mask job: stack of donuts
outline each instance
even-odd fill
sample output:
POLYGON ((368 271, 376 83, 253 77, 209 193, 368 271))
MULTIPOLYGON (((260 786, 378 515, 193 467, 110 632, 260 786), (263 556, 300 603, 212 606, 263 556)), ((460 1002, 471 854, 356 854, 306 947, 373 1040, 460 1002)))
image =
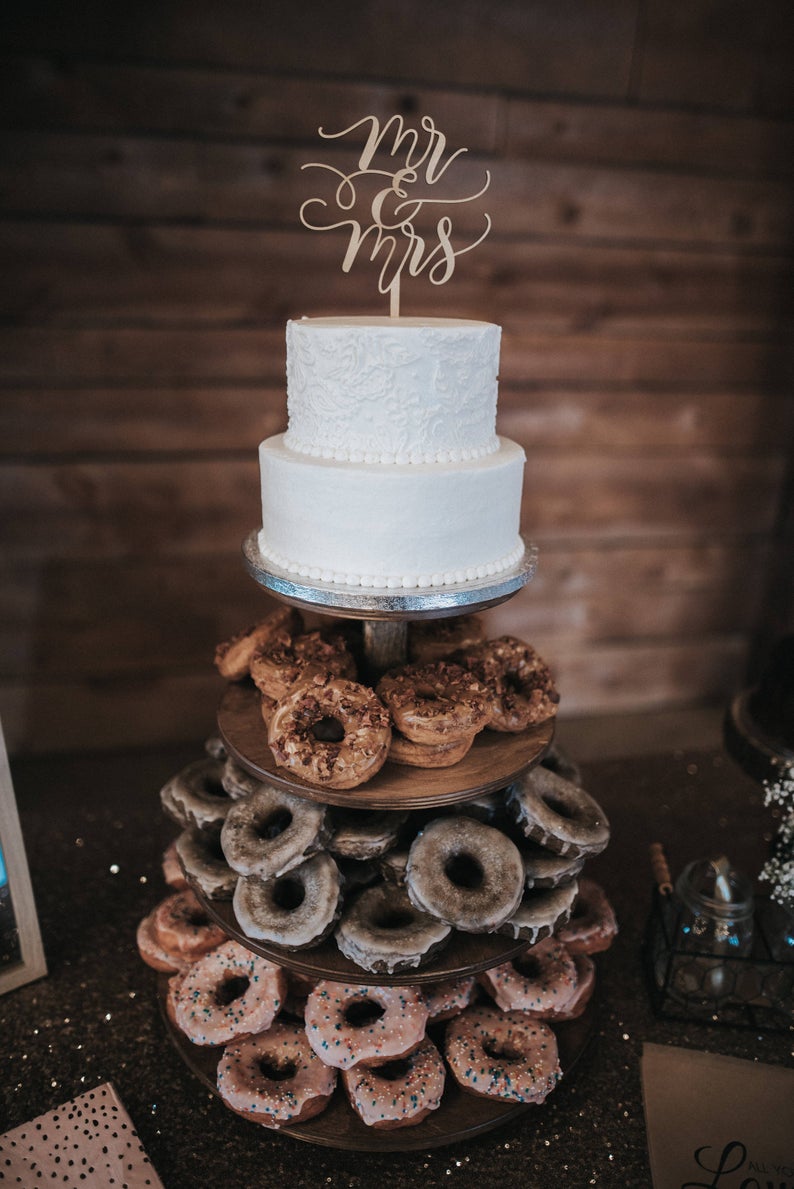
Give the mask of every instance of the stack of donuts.
POLYGON ((307 631, 298 611, 283 606, 217 647, 214 664, 227 681, 252 681, 259 692, 261 711, 275 764, 319 787, 350 790, 370 780, 387 761, 424 768, 448 767, 459 762, 467 753, 482 729, 518 733, 555 715, 559 699, 548 666, 531 646, 511 636, 486 641, 482 621, 476 616, 462 616, 430 626, 410 624, 409 663, 383 675, 373 686, 360 681, 354 634, 346 624, 307 631))
MULTIPOLYGON (((616 929, 603 892, 593 884, 588 899, 588 916, 566 933, 528 947, 519 958, 479 975, 419 986, 350 985, 306 978, 254 954, 235 941, 209 937, 207 924, 194 915, 198 903, 187 890, 172 891, 141 923, 137 936, 142 957, 151 967, 170 973, 166 1005, 171 1024, 192 1043, 218 1055, 216 1081, 219 1095, 232 1110, 267 1127, 278 1128, 306 1122, 327 1108, 339 1082, 354 1112, 365 1125, 379 1130, 414 1126, 439 1107, 449 1074, 464 1092, 509 1103, 542 1103, 562 1076, 553 1023, 580 1016, 592 994, 596 975, 590 954, 607 947, 616 929), (154 948, 150 933, 166 924, 161 944, 154 948)), ((162 866, 167 879, 180 880, 168 851, 162 866)))

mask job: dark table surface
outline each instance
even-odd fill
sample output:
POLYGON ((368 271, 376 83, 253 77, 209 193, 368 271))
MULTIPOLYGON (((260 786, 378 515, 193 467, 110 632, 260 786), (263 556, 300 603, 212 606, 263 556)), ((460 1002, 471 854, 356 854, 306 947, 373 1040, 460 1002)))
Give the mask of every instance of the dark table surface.
POLYGON ((216 1185, 261 1186, 482 1186, 500 1182, 523 1187, 612 1185, 651 1189, 639 1070, 643 1042, 672 1044, 776 1063, 792 1064, 791 1035, 656 1018, 651 1008, 641 964, 641 939, 651 900, 652 883, 647 853, 652 840, 664 842, 674 874, 692 859, 725 851, 743 870, 758 872, 773 824, 758 787, 722 752, 675 753, 583 765, 586 784, 603 806, 612 822, 612 844, 586 868, 608 891, 621 926, 612 950, 600 957, 593 1038, 580 1060, 543 1106, 487 1134, 425 1152, 358 1153, 305 1144, 232 1115, 189 1071, 166 1037, 157 1002, 157 976, 138 958, 135 925, 165 894, 160 865, 162 849, 175 832, 160 812, 159 789, 169 776, 204 752, 200 742, 193 747, 145 753, 30 760, 11 764, 49 970, 48 976, 0 998, 0 1130, 14 1127, 105 1081, 113 1081, 166 1188, 195 1189, 216 1185))

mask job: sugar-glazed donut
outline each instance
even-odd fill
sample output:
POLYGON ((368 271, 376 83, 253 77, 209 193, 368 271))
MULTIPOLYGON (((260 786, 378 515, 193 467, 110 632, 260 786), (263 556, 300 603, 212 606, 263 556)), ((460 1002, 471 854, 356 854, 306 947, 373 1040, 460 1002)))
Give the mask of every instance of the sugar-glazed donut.
POLYGON ((302 864, 268 881, 255 876, 240 877, 233 898, 233 906, 238 923, 248 937, 277 945, 290 950, 309 948, 319 944, 333 930, 341 910, 341 882, 339 870, 332 857, 325 852, 320 852, 302 864))
POLYGON ((571 880, 554 888, 546 889, 525 889, 521 902, 513 915, 496 930, 501 934, 523 940, 532 945, 549 936, 568 921, 571 915, 577 891, 577 880, 571 880))
POLYGON ((548 666, 531 646, 512 636, 504 636, 456 653, 454 659, 471 671, 489 691, 488 712, 488 727, 493 730, 516 733, 556 715, 559 698, 548 666))
POLYGON ((242 875, 256 875, 263 879, 271 879, 299 865, 323 847, 330 834, 325 805, 302 799, 286 791, 263 783, 249 796, 233 803, 226 816, 220 836, 222 849, 229 866, 242 875))
POLYGON ((276 607, 265 617, 218 645, 215 651, 214 662, 221 676, 231 681, 238 681, 248 676, 250 660, 254 652, 276 637, 280 632, 297 633, 302 629, 302 619, 298 611, 290 607, 282 605, 276 607))
POLYGON ((524 865, 526 887, 532 889, 553 888, 576 878, 584 865, 586 855, 563 855, 555 853, 528 840, 520 847, 524 865))
POLYGON ((448 1020, 459 1014, 472 1002, 477 986, 475 975, 468 975, 422 986, 422 992, 429 1009, 429 1023, 436 1024, 448 1020))
POLYGON ((157 943, 170 953, 192 961, 222 943, 226 936, 222 929, 211 920, 192 890, 188 889, 169 895, 156 906, 152 914, 152 932, 157 943))
POLYGON ((440 620, 416 621, 409 624, 408 635, 408 655, 412 663, 423 665, 448 658, 457 651, 472 648, 485 640, 484 622, 476 615, 462 615, 440 620))
POLYGON ((583 1014, 593 994, 596 980, 596 972, 594 960, 587 954, 583 953, 572 954, 576 968, 576 986, 572 997, 567 1004, 551 1011, 547 1018, 556 1021, 566 1021, 576 1019, 583 1014))
POLYGON ((445 1041, 445 1053, 450 1069, 461 1088, 476 1095, 524 1103, 541 1103, 554 1088, 561 1076, 555 1033, 542 1021, 532 1019, 523 1012, 512 1011, 506 1012, 484 1006, 472 1006, 448 1023, 445 1041))
POLYGON ((577 984, 577 971, 575 961, 564 945, 554 938, 548 938, 532 946, 511 961, 481 972, 477 979, 503 1011, 523 1010, 538 1018, 544 1018, 551 1012, 567 1007, 576 992, 577 984))
POLYGON ((472 746, 475 735, 466 736, 460 739, 432 744, 417 743, 408 739, 394 728, 388 755, 388 759, 392 762, 408 766, 424 768, 440 768, 452 766, 464 758, 472 746))
POLYGON ((411 1053, 423 1040, 429 1011, 418 987, 351 986, 322 979, 308 995, 305 1012, 305 1026, 310 1045, 323 1062, 340 1069, 349 1069, 360 1064, 377 1065, 411 1053))
POLYGON ((174 891, 184 890, 188 886, 176 849, 176 839, 172 839, 162 856, 162 874, 167 885, 174 891))
POLYGON ((372 690, 361 684, 343 679, 318 676, 299 687, 277 704, 268 731, 269 745, 277 764, 311 783, 336 789, 353 788, 370 779, 379 771, 387 757, 391 736, 388 711, 372 690))
POLYGON ((518 779, 510 788, 509 804, 523 833, 534 842, 557 853, 572 856, 592 856, 603 850, 609 841, 610 829, 607 818, 600 806, 586 791, 541 766, 537 766, 518 779))
POLYGON ((190 959, 178 953, 169 951, 157 940, 153 928, 153 911, 144 917, 139 923, 136 930, 136 943, 140 957, 148 966, 157 971, 174 975, 187 969, 190 964, 190 959))
POLYGON ((199 830, 194 827, 187 827, 175 841, 175 849, 181 867, 194 885, 209 899, 229 900, 233 894, 238 876, 229 866, 223 854, 220 842, 220 830, 199 830))
POLYGON ((201 829, 221 823, 228 811, 231 801, 222 784, 223 762, 209 756, 192 762, 169 779, 160 791, 161 804, 165 813, 182 827, 193 825, 201 829))
POLYGON ((579 880, 578 894, 573 906, 570 920, 559 932, 559 937, 573 954, 581 953, 590 954, 605 951, 610 947, 618 931, 618 926, 614 911, 602 887, 591 879, 583 878, 579 880))
POLYGON ((388 810, 384 811, 330 807, 329 812, 330 837, 326 847, 332 854, 346 858, 363 859, 376 858, 384 854, 394 846, 409 816, 407 811, 388 810))
POLYGON ((340 951, 363 969, 375 973, 392 973, 399 970, 417 967, 442 949, 447 942, 451 931, 449 925, 418 909, 409 899, 405 889, 384 884, 378 884, 363 891, 344 911, 336 931, 336 941, 340 951))
POLYGON ((487 691, 473 675, 458 665, 440 661, 421 666, 408 665, 383 675, 376 688, 378 695, 388 708, 397 729, 410 741, 426 745, 438 745, 471 737, 484 727, 488 716, 486 709, 487 691))
POLYGON ((352 1108, 364 1124, 375 1129, 388 1130, 417 1125, 440 1105, 446 1076, 443 1060, 437 1048, 429 1038, 425 1037, 418 1047, 406 1056, 375 1066, 358 1065, 342 1071, 342 1081, 352 1108))
POLYGON ((284 697, 311 671, 326 672, 334 676, 354 680, 357 675, 355 660, 343 636, 315 630, 294 636, 282 632, 253 654, 250 661, 250 675, 258 689, 265 695, 277 701, 284 697))
POLYGON ((338 1073, 319 1060, 311 1048, 302 1026, 277 1020, 266 1032, 227 1045, 218 1065, 217 1084, 219 1095, 227 1105, 238 1114, 272 1128, 298 1124, 316 1116, 326 1108, 335 1088, 338 1073))
POLYGON ((234 1038, 266 1031, 280 1010, 286 993, 286 977, 280 967, 254 954, 235 941, 229 940, 194 962, 179 984, 175 999, 175 1016, 178 1027, 194 1044, 211 1046, 225 1044, 234 1038))
POLYGON ((249 796, 257 790, 263 782, 252 775, 237 762, 231 755, 225 759, 221 779, 222 787, 232 800, 238 800, 249 796))
POLYGON ((523 864, 517 846, 498 829, 462 815, 433 819, 420 833, 411 845, 406 872, 406 887, 411 901, 420 909, 465 932, 493 932, 516 912, 521 901, 524 884, 523 864))

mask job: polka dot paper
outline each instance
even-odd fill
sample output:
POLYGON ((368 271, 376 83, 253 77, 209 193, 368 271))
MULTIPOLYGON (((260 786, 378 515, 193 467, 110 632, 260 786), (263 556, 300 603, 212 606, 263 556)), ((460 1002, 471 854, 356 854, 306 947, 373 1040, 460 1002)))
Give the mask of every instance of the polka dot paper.
POLYGON ((97 1189, 164 1189, 138 1138, 131 1121, 112 1084, 106 1083, 51 1111, 0 1136, 0 1184, 23 1186, 28 1189, 40 1184, 97 1189))

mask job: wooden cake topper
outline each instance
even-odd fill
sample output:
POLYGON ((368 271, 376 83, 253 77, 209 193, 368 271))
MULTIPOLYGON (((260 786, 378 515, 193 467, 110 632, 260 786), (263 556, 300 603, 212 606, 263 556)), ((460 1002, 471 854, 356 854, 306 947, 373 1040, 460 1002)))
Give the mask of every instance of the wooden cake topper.
POLYGON ((414 277, 424 272, 435 286, 446 282, 454 271, 456 258, 481 244, 491 228, 490 216, 485 213, 485 229, 476 240, 461 247, 452 246, 452 219, 445 213, 435 221, 433 242, 416 230, 416 222, 428 207, 468 204, 482 196, 490 185, 490 173, 486 169, 484 186, 475 193, 462 197, 434 197, 432 191, 460 155, 469 151, 463 147, 447 154, 446 138, 427 115, 420 119, 420 129, 407 128, 402 117, 396 114, 382 126, 376 116, 367 116, 338 132, 317 131, 323 139, 336 140, 364 130, 367 135, 355 169, 348 173, 321 161, 304 164, 301 168, 324 170, 338 178, 331 202, 322 197, 308 198, 300 207, 300 220, 308 229, 322 231, 349 228, 349 240, 341 268, 348 273, 365 241, 371 262, 380 255, 382 261, 378 281, 379 292, 390 296, 390 316, 399 316, 401 278, 404 271, 414 277), (386 155, 401 162, 394 170, 380 167, 386 155), (334 216, 334 206, 343 217, 335 221, 317 221, 334 216))

